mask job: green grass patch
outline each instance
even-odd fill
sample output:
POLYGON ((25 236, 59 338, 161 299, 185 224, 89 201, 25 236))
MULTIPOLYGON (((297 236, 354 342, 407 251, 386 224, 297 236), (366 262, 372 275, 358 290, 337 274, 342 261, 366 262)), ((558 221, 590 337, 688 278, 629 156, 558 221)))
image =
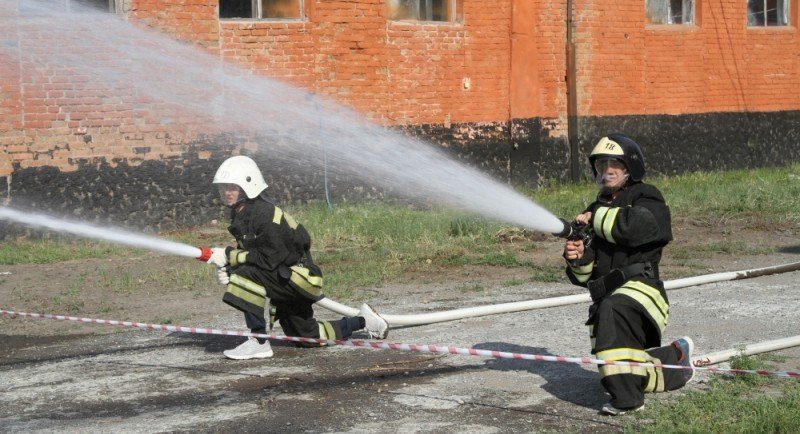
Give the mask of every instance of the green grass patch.
MULTIPOLYGON (((323 202, 283 207, 311 232, 316 261, 323 267, 328 294, 348 296, 356 288, 423 280, 431 272, 438 281, 447 281, 446 270, 464 266, 522 268, 530 270, 532 281, 564 282, 563 267, 533 263, 529 254, 538 249, 531 232, 480 217, 442 208, 400 205, 374 202, 334 204, 332 211, 323 202)), ((703 224, 727 228, 733 234, 743 227, 763 227, 800 224, 800 164, 789 167, 725 172, 696 173, 669 177, 656 177, 647 181, 661 188, 674 215, 703 224)), ((19 239, 0 244, 0 265, 51 263, 74 259, 143 256, 149 253, 125 247, 68 238, 54 238, 35 240, 19 239)), ((139 276, 126 269, 104 277, 106 285, 115 292, 135 291, 139 287, 153 285, 186 288, 197 286, 205 279, 213 279, 212 271, 173 266, 169 275, 139 276)), ((551 185, 535 190, 522 190, 535 201, 560 217, 571 218, 584 209, 595 197, 596 187, 589 182, 578 185, 551 185)), ((675 263, 691 268, 701 267, 698 261, 709 254, 767 254, 772 250, 738 241, 694 241, 670 252, 675 263)), ((225 230, 228 223, 222 220, 217 226, 170 233, 161 236, 190 245, 219 246, 232 244, 232 240, 225 230)))
MULTIPOLYGON (((645 410, 635 413, 635 419, 627 424, 624 432, 633 433, 725 433, 800 432, 800 381, 789 379, 783 379, 752 375, 723 376, 718 374, 710 382, 708 391, 696 391, 682 393, 663 401, 649 400, 645 410)), ((731 360, 731 367, 738 369, 775 369, 770 357, 754 357, 740 356, 731 360)))
POLYGON ((749 227, 763 228, 775 225, 794 225, 800 222, 800 164, 786 167, 718 172, 702 172, 676 176, 656 178, 653 183, 661 188, 669 205, 675 214, 712 226, 731 226, 735 229, 743 225, 749 227))
MULTIPOLYGON (((662 192, 674 216, 685 218, 711 226, 731 226, 735 231, 743 226, 761 228, 777 225, 791 225, 800 223, 800 164, 783 167, 728 171, 700 172, 670 176, 647 177, 645 181, 658 187, 662 192)), ((527 194, 538 203, 560 217, 571 219, 585 208, 596 196, 596 187, 588 183, 567 186, 555 184, 538 190, 526 190, 527 194)))
POLYGON ((100 258, 124 254, 130 254, 131 249, 123 246, 77 239, 57 238, 33 239, 21 239, 0 242, 0 265, 31 264, 45 264, 77 259, 100 258))
POLYGON ((485 286, 479 282, 469 282, 471 283, 466 283, 458 286, 457 288, 460 292, 469 293, 476 293, 484 291, 485 286))
POLYGON ((565 272, 565 266, 560 265, 556 266, 550 265, 544 265, 530 264, 531 273, 531 280, 535 282, 565 282, 566 277, 565 272))

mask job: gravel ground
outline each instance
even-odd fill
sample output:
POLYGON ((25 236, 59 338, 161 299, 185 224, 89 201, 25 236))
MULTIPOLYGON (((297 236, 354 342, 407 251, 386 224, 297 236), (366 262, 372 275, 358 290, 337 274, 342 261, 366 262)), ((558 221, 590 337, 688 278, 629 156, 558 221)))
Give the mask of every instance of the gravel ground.
MULTIPOLYGON (((228 361, 220 352, 237 344, 240 338, 133 330, 32 319, 4 317, 0 319, 0 431, 106 432, 402 432, 481 433, 538 431, 567 431, 574 432, 619 431, 629 419, 598 415, 598 409, 608 398, 600 385, 595 366, 335 347, 304 350, 276 342, 274 358, 254 361, 228 361)), ((665 342, 687 334, 694 338, 699 355, 761 341, 797 335, 800 318, 797 272, 754 279, 706 285, 670 291, 671 314, 665 342)), ((587 356, 590 344, 584 327, 587 305, 568 306, 391 330, 388 341, 445 345, 548 355, 587 356)), ((489 286, 477 292, 445 285, 395 286, 376 290, 371 302, 377 309, 395 314, 416 313, 581 293, 568 284, 528 284, 511 287, 489 286)), ((241 329, 239 314, 203 299, 196 306, 211 306, 182 325, 241 329)), ((797 252, 791 249, 777 255, 752 257, 726 264, 728 271, 797 261, 797 252)), ((780 368, 797 370, 800 365, 798 348, 778 352, 788 357, 780 368)), ((701 388, 709 374, 701 372, 685 390, 701 388)), ((680 397, 682 391, 649 397, 653 400, 680 397)), ((319 318, 336 318, 335 314, 318 310, 319 318)))

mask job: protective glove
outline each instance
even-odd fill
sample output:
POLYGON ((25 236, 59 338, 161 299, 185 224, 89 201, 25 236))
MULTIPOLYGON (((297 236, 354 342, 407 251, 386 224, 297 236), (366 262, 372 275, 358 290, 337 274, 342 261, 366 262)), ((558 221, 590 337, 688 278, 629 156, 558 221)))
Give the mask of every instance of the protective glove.
POLYGON ((230 276, 228 271, 228 267, 218 267, 217 270, 217 280, 220 285, 227 285, 230 281, 230 276))
POLYGON ((217 268, 221 268, 225 267, 228 263, 228 259, 224 248, 211 248, 211 255, 207 261, 207 263, 215 265, 217 268))

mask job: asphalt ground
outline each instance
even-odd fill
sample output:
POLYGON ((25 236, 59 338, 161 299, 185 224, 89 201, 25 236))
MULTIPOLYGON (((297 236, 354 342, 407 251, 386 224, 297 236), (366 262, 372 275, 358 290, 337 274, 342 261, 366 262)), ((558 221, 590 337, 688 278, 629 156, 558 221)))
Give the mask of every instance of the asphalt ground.
MULTIPOLYGON (((239 343, 243 338, 136 330, 35 319, 0 317, 0 431, 7 432, 349 432, 407 432, 474 433, 549 431, 589 432, 621 430, 630 416, 614 418, 597 413, 608 397, 600 386, 596 366, 338 347, 298 348, 286 343, 273 343, 275 356, 269 360, 227 361, 220 352, 239 343), (36 333, 45 327, 51 333, 36 333)), ((671 315, 664 342, 689 334, 695 340, 699 355, 761 341, 797 335, 800 316, 797 272, 780 275, 707 285, 670 291, 671 315)), ((546 355, 585 356, 590 352, 585 322, 587 306, 581 304, 391 330, 388 341, 464 347, 546 355)), ((507 288, 493 287, 477 292, 464 292, 442 285, 398 286, 376 290, 372 305, 394 314, 426 312, 579 293, 580 289, 564 284, 529 284, 507 288)), ((220 308, 203 322, 182 325, 242 330, 243 322, 237 312, 220 308)), ((679 399, 686 390, 702 390, 709 374, 701 371, 694 382, 681 391, 649 396, 648 400, 679 399)), ((760 258, 741 269, 795 261, 796 254, 760 258)), ((780 368, 794 370, 800 367, 800 351, 796 348, 777 352, 787 357, 780 368)), ((318 317, 332 319, 337 315, 318 309, 318 317)))

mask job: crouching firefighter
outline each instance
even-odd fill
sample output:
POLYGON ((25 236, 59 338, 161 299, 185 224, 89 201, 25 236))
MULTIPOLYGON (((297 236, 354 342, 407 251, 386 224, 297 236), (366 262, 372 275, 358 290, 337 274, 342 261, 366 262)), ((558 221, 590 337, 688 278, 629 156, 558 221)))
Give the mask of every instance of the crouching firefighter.
POLYGON ((691 357, 694 342, 686 336, 666 346, 660 346, 669 315, 669 301, 659 274, 659 264, 663 249, 672 239, 670 212, 661 193, 656 187, 642 182, 645 172, 643 154, 639 145, 627 135, 611 134, 599 141, 588 158, 599 188, 596 200, 559 235, 567 238, 563 255, 568 263, 566 271, 571 282, 589 289, 593 303, 589 310, 588 324, 593 353, 597 358, 608 361, 650 362, 686 366, 686 370, 606 365, 599 366, 602 384, 612 398, 602 408, 601 413, 616 415, 642 408, 644 404, 644 393, 674 390, 683 387, 693 376, 691 357))
MULTIPOLYGON (((322 272, 312 259, 310 250, 311 240, 308 232, 287 213, 268 199, 265 193, 267 185, 255 162, 247 156, 234 156, 223 162, 217 171, 212 182, 218 186, 222 202, 231 209, 229 231, 236 241, 237 247, 212 248, 207 262, 216 266, 219 283, 227 287, 222 301, 243 312, 247 326, 253 333, 266 333, 265 307, 270 306, 270 329, 273 321, 277 319, 286 335, 318 339, 347 339, 356 331, 366 328, 371 338, 384 339, 388 333, 388 323, 366 304, 362 305, 358 316, 332 321, 317 321, 313 316, 312 304, 322 299, 322 272)), ((226 357, 233 359, 271 358, 273 352, 268 341, 251 337, 243 343, 223 353, 226 357)))

